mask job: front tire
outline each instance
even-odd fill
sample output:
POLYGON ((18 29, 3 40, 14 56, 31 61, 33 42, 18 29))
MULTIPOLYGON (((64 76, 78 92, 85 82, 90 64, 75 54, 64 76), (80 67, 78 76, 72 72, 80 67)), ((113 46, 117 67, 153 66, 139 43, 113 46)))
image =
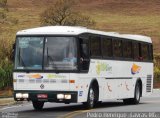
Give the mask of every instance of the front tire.
POLYGON ((35 110, 42 110, 44 105, 44 102, 38 101, 32 101, 33 106, 35 110))
POLYGON ((137 83, 135 89, 134 98, 126 99, 123 100, 124 104, 139 104, 141 95, 141 88, 139 83, 137 83))
POLYGON ((85 102, 83 103, 86 108, 89 109, 93 108, 95 104, 95 100, 96 102, 95 97, 95 91, 92 86, 91 86, 89 90, 88 95, 87 102, 85 102))

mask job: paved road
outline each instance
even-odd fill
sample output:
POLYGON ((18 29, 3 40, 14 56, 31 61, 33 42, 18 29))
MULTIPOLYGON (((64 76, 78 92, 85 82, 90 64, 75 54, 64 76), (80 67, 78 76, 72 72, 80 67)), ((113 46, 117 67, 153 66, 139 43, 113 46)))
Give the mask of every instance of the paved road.
POLYGON ((2 118, 2 115, 6 115, 7 113, 10 115, 18 115, 18 117, 16 118, 65 118, 82 118, 87 117, 87 114, 97 112, 160 112, 160 90, 154 90, 154 92, 151 96, 147 97, 141 99, 141 101, 139 105, 124 105, 122 101, 110 101, 103 103, 99 105, 95 108, 91 110, 85 110, 81 104, 68 104, 70 105, 65 104, 51 103, 46 103, 43 110, 41 111, 35 111, 33 108, 31 103, 27 103, 19 105, 7 106, 0 108, 0 112, 2 113, 0 116, 0 118, 2 118))

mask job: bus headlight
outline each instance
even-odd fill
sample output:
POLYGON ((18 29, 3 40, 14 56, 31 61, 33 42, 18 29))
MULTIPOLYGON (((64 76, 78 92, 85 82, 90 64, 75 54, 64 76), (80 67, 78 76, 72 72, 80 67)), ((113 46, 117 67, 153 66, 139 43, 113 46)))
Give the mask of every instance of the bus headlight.
POLYGON ((28 98, 29 96, 29 94, 27 93, 23 94, 22 93, 22 98, 28 98))
POLYGON ((65 97, 65 99, 71 99, 71 95, 70 94, 66 94, 65 97))
POLYGON ((57 99, 64 99, 64 94, 57 94, 57 99))
POLYGON ((22 93, 16 93, 16 98, 22 98, 23 94, 22 96, 22 93))

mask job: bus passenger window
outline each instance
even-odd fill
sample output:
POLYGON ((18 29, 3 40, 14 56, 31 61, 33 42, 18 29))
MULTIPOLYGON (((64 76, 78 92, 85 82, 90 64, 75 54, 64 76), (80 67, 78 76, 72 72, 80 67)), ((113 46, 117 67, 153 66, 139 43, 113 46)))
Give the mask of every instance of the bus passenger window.
POLYGON ((149 56, 148 55, 148 45, 146 44, 141 44, 141 50, 142 56, 144 61, 147 61, 149 56))
POLYGON ((90 45, 91 51, 91 56, 96 57, 100 57, 101 55, 100 41, 100 37, 93 36, 95 37, 92 36, 90 40, 91 46, 90 45))
POLYGON ((122 41, 120 40, 113 40, 113 51, 114 57, 122 57, 122 41))
POLYGON ((133 53, 134 59, 135 60, 139 60, 140 58, 140 50, 139 43, 137 42, 133 42, 133 51, 134 55, 133 53))
POLYGON ((151 44, 147 45, 149 46, 149 60, 152 61, 153 60, 153 56, 152 45, 151 44))
POLYGON ((124 41, 123 44, 123 57, 127 59, 131 59, 132 57, 132 42, 130 41, 124 41))
POLYGON ((106 38, 102 38, 102 47, 103 57, 112 57, 112 39, 106 38))

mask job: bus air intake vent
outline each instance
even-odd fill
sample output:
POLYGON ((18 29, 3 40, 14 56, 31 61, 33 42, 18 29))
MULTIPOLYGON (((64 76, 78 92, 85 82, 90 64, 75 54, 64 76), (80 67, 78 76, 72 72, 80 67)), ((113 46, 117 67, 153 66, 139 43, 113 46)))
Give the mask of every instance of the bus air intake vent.
POLYGON ((151 86, 152 82, 152 75, 147 75, 146 90, 146 92, 151 92, 151 90, 152 84, 151 86))

